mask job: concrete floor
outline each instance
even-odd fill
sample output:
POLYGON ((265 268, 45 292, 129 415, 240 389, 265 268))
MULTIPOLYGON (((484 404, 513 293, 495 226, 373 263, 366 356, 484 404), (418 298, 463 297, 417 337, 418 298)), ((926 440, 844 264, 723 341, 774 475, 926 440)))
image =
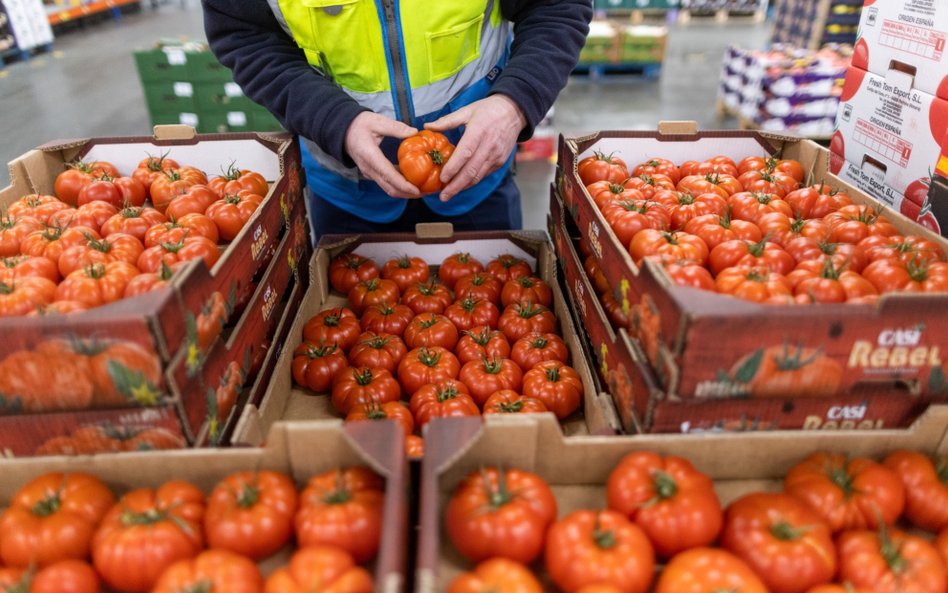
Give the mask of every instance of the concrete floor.
MULTIPOLYGON (((121 22, 105 22, 89 29, 61 35, 55 42, 55 51, 0 70, 0 163, 5 163, 33 147, 52 139, 150 133, 150 126, 131 51, 163 37, 204 38, 200 7, 196 0, 182 1, 125 17, 121 22)), ((694 119, 702 129, 734 127, 735 121, 718 120, 714 109, 721 57, 728 44, 736 41, 746 47, 764 47, 770 33, 768 24, 695 22, 671 28, 662 78, 654 81, 623 76, 594 81, 574 76, 555 105, 555 126, 559 132, 574 133, 603 129, 652 129, 659 120, 694 119)), ((524 228, 543 228, 548 207, 548 186, 553 176, 553 165, 546 162, 528 162, 518 166, 518 181, 523 192, 524 228)), ((8 171, 0 167, 0 186, 8 183, 8 171)))

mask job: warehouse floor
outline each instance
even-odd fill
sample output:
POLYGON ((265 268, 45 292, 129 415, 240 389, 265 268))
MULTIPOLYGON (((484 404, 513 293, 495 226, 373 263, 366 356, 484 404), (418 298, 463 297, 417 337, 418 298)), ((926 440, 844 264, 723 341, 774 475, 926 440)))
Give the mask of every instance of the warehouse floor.
MULTIPOLYGON (((183 1, 125 17, 121 22, 109 22, 58 37, 54 51, 0 70, 0 162, 5 163, 34 146, 56 138, 150 133, 150 125, 131 53, 134 48, 145 46, 162 37, 204 38, 200 7, 196 0, 183 1)), ((665 63, 660 80, 654 81, 625 76, 597 80, 574 76, 556 104, 554 121, 556 130, 572 133, 603 129, 651 129, 659 120, 694 119, 703 129, 734 127, 735 121, 719 120, 714 110, 721 57, 728 43, 737 42, 746 47, 764 47, 769 34, 769 24, 696 22, 671 27, 665 63)), ((524 228, 543 228, 548 207, 548 186, 554 171, 549 162, 529 162, 518 165, 518 180, 523 194, 524 228)), ((6 169, 0 170, 0 185, 9 182, 6 169)))

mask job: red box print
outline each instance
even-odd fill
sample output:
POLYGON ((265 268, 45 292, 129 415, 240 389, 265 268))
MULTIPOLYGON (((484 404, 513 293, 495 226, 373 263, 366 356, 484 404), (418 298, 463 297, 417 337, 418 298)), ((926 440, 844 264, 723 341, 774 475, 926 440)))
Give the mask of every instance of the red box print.
POLYGON ((879 45, 888 47, 924 58, 933 60, 940 61, 945 47, 946 37, 942 32, 910 26, 891 20, 885 20, 879 36, 879 45))

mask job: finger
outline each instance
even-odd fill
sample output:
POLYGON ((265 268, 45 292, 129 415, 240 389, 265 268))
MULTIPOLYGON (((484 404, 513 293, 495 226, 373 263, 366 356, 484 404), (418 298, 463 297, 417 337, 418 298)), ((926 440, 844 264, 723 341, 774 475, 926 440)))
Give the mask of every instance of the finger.
POLYGON ((425 124, 425 129, 441 132, 454 129, 466 124, 470 121, 472 111, 468 105, 457 111, 446 115, 434 121, 425 124))
POLYGON ((461 170, 442 191, 440 198, 443 201, 448 201, 458 193, 480 182, 486 174, 488 167, 492 165, 491 150, 488 146, 484 145, 476 151, 461 170))
POLYGON ((447 162, 443 167, 440 177, 442 183, 449 184, 452 180, 468 163, 483 142, 483 133, 479 128, 473 127, 469 127, 461 138, 447 162))
POLYGON ((373 128, 373 132, 382 136, 398 138, 403 139, 419 133, 417 129, 399 121, 380 116, 373 128))
POLYGON ((415 198, 420 196, 419 190, 405 179, 385 157, 383 153, 374 146, 366 149, 358 155, 356 161, 359 168, 367 177, 380 185, 386 193, 394 197, 404 197, 415 198))

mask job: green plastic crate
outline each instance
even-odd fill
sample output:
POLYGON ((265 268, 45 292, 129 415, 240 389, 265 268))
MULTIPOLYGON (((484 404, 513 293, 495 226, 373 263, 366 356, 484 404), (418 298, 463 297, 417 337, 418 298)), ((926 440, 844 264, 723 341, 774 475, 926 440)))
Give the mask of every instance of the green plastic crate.
POLYGON ((232 75, 231 71, 220 63, 211 51, 199 52, 188 55, 188 67, 190 74, 189 79, 195 82, 228 82, 232 80, 232 75))
POLYGON ((134 52, 134 57, 139 76, 143 84, 164 81, 186 80, 190 78, 188 63, 189 54, 182 49, 169 47, 164 49, 139 50, 134 52))
POLYGON ((144 84, 144 92, 147 105, 150 113, 191 112, 198 112, 194 94, 194 86, 191 82, 183 81, 161 81, 144 84))
POLYGON ((201 133, 213 133, 246 132, 253 131, 252 115, 247 111, 238 111, 226 111, 204 112, 200 113, 200 124, 197 129, 201 133))
POLYGON ((247 111, 256 107, 255 103, 245 96, 239 86, 230 80, 226 82, 199 82, 195 84, 195 95, 198 109, 205 112, 218 111, 247 111))

